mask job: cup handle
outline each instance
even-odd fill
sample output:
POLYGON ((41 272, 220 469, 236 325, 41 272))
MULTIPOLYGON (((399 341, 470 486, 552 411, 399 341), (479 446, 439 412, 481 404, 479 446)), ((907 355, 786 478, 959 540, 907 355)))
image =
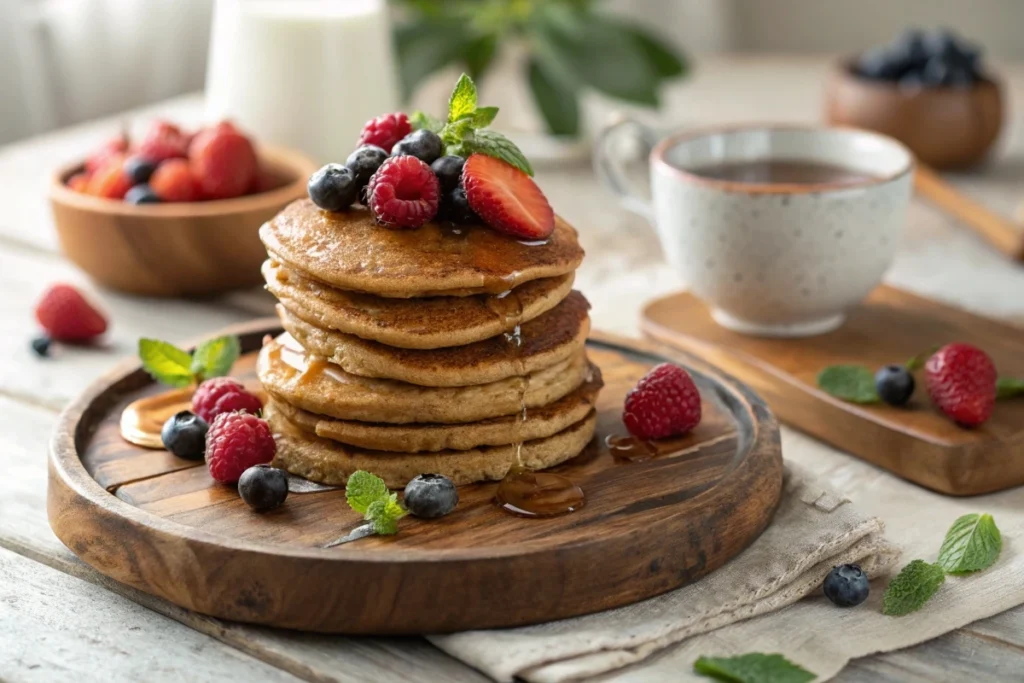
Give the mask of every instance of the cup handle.
POLYGON ((633 119, 625 118, 603 128, 596 137, 593 162, 595 174, 600 182, 618 197, 620 203, 624 208, 641 216, 653 223, 654 211, 649 200, 636 193, 627 178, 622 161, 613 150, 614 142, 622 136, 627 135, 644 150, 644 159, 648 157, 658 139, 657 133, 647 126, 633 119))

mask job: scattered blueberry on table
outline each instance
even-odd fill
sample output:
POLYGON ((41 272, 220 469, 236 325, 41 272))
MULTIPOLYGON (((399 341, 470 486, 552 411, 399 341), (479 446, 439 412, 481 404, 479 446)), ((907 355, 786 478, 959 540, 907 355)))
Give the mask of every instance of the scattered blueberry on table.
POLYGON ((859 565, 853 564, 844 564, 833 568, 824 581, 823 586, 823 591, 826 597, 837 606, 844 607, 851 607, 861 604, 867 599, 870 589, 868 577, 861 569, 859 565))

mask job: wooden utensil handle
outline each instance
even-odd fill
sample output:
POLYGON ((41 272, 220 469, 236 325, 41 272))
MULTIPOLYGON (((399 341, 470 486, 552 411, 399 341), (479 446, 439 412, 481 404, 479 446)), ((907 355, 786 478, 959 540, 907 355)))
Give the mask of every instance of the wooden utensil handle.
POLYGON ((1011 258, 1024 261, 1024 226, 1019 226, 1012 220, 997 214, 964 194, 942 178, 932 169, 922 164, 918 164, 915 179, 915 188, 917 192, 945 211, 961 221, 1011 258))

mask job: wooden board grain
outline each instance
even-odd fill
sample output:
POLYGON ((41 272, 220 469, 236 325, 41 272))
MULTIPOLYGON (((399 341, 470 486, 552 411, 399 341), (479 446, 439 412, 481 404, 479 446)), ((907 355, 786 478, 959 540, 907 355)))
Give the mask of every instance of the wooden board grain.
POLYGON ((703 303, 688 293, 678 293, 654 301, 645 308, 642 326, 648 336, 702 357, 747 382, 764 397, 782 421, 920 485, 951 495, 974 495, 1024 485, 1024 400, 999 401, 991 419, 977 429, 962 429, 932 407, 921 385, 906 408, 848 403, 824 393, 816 387, 816 375, 827 365, 852 363, 875 369, 888 363, 900 363, 935 346, 953 342, 969 342, 989 352, 1002 376, 1024 376, 1024 334, 1019 329, 883 285, 851 312, 842 328, 824 335, 800 339, 771 339, 741 335, 714 324, 703 303))
MULTIPOLYGON (((153 472, 154 454, 114 438, 119 411, 130 399, 158 390, 133 363, 119 368, 89 390, 63 414, 50 451, 49 520, 58 537, 86 562, 114 579, 207 615, 308 630, 353 633, 423 633, 535 623, 627 604, 699 579, 745 548, 767 525, 780 495, 782 470, 777 424, 762 402, 747 388, 696 359, 678 358, 692 369, 704 396, 706 419, 689 439, 687 454, 625 464, 595 444, 578 458, 557 468, 583 487, 588 501, 581 511, 554 519, 526 520, 505 514, 492 503, 496 483, 463 487, 457 512, 433 523, 406 518, 397 537, 367 539, 329 550, 319 547, 358 524, 358 516, 346 507, 342 490, 291 496, 284 507, 266 516, 251 513, 231 488, 214 484, 204 469, 168 462, 164 473, 153 472)), ((591 356, 602 368, 607 385, 599 403, 599 436, 624 432, 620 420, 623 395, 651 366, 666 359, 651 347, 628 346, 601 336, 591 342, 591 356)), ((263 321, 240 330, 244 348, 251 352, 274 323, 263 321)), ((252 354, 235 366, 241 377, 252 376, 252 354)))

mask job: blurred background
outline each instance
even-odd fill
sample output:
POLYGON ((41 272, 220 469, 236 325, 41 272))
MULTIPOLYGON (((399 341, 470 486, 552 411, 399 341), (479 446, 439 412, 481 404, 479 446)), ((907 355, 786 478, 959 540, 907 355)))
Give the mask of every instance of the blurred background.
MULTIPOLYGON (((0 144, 203 88, 206 77, 215 0, 0 0, 0 144)), ((1017 0, 694 0, 611 0, 601 4, 642 24, 689 57, 694 69, 699 69, 701 55, 726 52, 795 54, 853 52, 886 42, 908 25, 949 26, 986 48, 986 53, 997 61, 1024 59, 1024 41, 1020 41, 1020 27, 1024 25, 1024 2, 1017 0)), ((488 0, 445 1, 392 2, 389 11, 403 16, 431 11, 431 6, 488 5, 488 0)), ((496 92, 511 72, 501 69, 502 44, 489 88, 496 92)), ((419 91, 421 98, 437 97, 428 85, 419 91)), ((451 79, 448 73, 435 75, 446 87, 451 79)), ((339 5, 363 0, 330 0, 339 5)))

